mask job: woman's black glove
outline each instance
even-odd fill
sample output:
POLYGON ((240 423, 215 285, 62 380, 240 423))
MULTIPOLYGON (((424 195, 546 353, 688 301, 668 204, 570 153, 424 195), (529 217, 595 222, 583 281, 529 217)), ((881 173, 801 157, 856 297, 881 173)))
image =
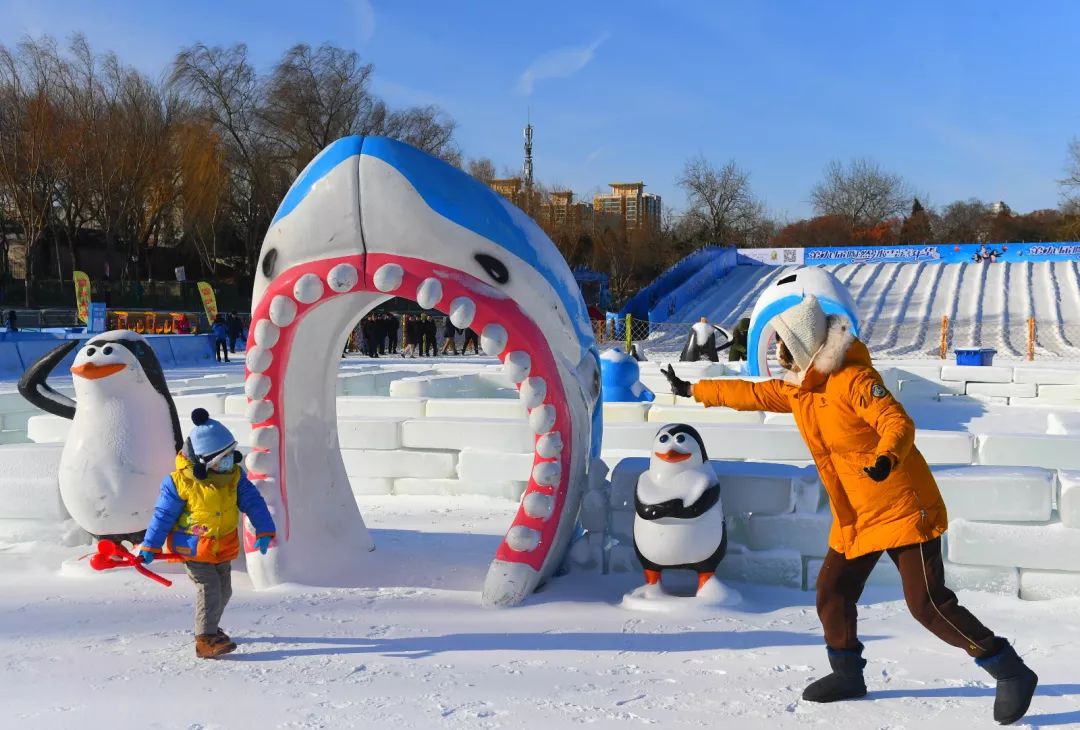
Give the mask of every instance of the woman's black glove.
POLYGON ((687 381, 682 380, 676 376, 670 363, 665 371, 663 368, 660 372, 665 376, 669 383, 673 394, 683 397, 691 397, 691 384, 687 381))
POLYGON ((873 466, 864 468, 864 472, 873 480, 877 482, 882 482, 889 476, 893 467, 890 457, 883 455, 878 457, 873 466))

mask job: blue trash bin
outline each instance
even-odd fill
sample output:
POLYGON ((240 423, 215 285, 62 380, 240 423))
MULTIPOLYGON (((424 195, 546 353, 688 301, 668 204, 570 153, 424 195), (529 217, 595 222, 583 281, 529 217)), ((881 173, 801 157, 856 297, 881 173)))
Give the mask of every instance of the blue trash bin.
POLYGON ((991 366, 996 350, 989 348, 965 348, 965 349, 955 349, 956 360, 956 364, 962 366, 991 366))

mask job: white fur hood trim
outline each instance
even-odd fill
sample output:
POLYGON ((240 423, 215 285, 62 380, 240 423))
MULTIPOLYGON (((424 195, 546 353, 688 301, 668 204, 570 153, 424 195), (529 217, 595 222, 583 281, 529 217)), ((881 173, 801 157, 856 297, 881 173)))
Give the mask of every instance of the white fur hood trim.
MULTIPOLYGON (((838 315, 828 315, 827 320, 828 329, 825 342, 815 355, 812 361, 812 369, 825 376, 831 375, 842 367, 848 351, 855 338, 847 319, 838 315)), ((784 376, 785 381, 799 387, 805 378, 805 371, 799 372, 787 371, 784 376)))

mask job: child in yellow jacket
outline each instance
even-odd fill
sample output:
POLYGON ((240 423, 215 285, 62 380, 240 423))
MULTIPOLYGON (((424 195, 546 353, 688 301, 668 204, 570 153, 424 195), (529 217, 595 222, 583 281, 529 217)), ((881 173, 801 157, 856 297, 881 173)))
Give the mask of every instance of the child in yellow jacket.
POLYGON ((231 561, 238 557, 240 548, 239 527, 240 512, 245 513, 255 529, 255 547, 265 555, 275 534, 275 525, 263 498, 239 465, 235 450, 237 443, 230 431, 201 408, 192 412, 194 427, 176 461, 176 470, 164 478, 152 520, 141 545, 140 555, 145 563, 151 563, 167 541, 170 551, 184 556, 186 571, 197 587, 195 630, 195 651, 198 658, 215 658, 235 650, 236 646, 219 626, 220 617, 231 597, 231 561))

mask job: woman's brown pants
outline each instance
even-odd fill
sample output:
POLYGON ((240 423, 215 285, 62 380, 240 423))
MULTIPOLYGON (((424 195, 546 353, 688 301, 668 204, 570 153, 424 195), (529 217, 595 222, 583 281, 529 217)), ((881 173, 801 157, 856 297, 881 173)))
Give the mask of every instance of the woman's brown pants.
MULTIPOLYGON (((940 537, 928 542, 889 549, 887 553, 899 570, 906 602, 913 617, 939 638, 949 644, 965 650, 973 657, 980 658, 992 652, 996 647, 994 634, 958 603, 957 596, 945 586, 940 537)), ((883 553, 879 551, 848 560, 841 554, 829 548, 817 580, 817 611, 823 627, 827 646, 835 650, 856 650, 861 647, 857 634, 857 604, 869 575, 883 553)))

